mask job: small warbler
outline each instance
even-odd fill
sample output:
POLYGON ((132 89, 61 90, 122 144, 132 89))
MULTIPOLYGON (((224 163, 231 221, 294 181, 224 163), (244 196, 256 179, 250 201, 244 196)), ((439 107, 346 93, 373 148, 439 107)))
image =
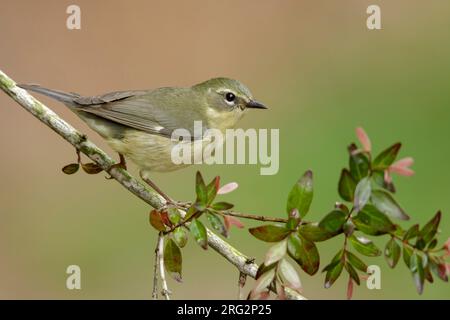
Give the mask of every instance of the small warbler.
POLYGON ((152 90, 119 91, 96 96, 84 97, 74 93, 70 93, 44 88, 38 85, 18 85, 22 88, 43 94, 64 103, 94 130, 102 136, 113 150, 120 154, 120 166, 126 168, 125 156, 137 165, 144 180, 156 189, 157 187, 149 180, 148 173, 152 171, 163 172, 176 170, 187 165, 174 164, 171 158, 171 150, 178 141, 170 138, 174 130, 182 128, 188 130, 195 139, 203 139, 194 135, 194 121, 200 121, 205 129, 217 129, 223 132, 229 128, 233 128, 248 108, 267 109, 264 105, 254 99, 248 88, 239 81, 227 78, 214 78, 190 87, 183 88, 177 87, 165 87, 152 90))

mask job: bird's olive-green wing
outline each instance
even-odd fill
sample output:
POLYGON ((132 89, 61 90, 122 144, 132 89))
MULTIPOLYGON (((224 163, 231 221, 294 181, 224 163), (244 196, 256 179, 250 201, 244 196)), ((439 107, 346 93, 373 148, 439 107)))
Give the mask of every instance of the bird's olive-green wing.
POLYGON ((123 125, 136 129, 151 133, 170 137, 173 131, 179 128, 183 128, 189 130, 191 137, 200 138, 194 136, 194 121, 198 120, 203 122, 205 128, 207 124, 200 111, 201 106, 201 102, 198 97, 187 88, 161 88, 150 91, 128 91, 114 92, 99 96, 78 98, 74 102, 78 105, 81 110, 123 125))

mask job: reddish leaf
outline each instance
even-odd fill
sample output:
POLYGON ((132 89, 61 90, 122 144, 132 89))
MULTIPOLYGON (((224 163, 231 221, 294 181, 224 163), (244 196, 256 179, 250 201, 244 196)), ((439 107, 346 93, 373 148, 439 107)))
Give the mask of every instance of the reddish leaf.
POLYGON ((266 225, 258 227, 248 229, 250 233, 257 238, 263 241, 270 242, 278 242, 284 239, 291 232, 290 230, 280 226, 272 225, 266 225))
POLYGON ((169 218, 169 216, 167 211, 162 211, 161 213, 160 211, 160 215, 162 220, 164 224, 170 227, 172 226, 172 224, 169 218))
POLYGON ((220 187, 220 188, 217 193, 217 194, 221 194, 221 195, 229 193, 237 189, 238 188, 238 184, 236 182, 232 182, 220 187))
POLYGON ((79 164, 77 163, 74 163, 67 165, 62 168, 62 171, 66 174, 70 175, 76 173, 79 169, 79 164))
POLYGON ((352 297, 353 293, 353 282, 351 277, 349 277, 347 288, 347 298, 349 301, 352 297))
POLYGON ((244 224, 238 219, 232 216, 229 216, 225 215, 224 217, 223 215, 224 223, 225 226, 227 230, 228 232, 233 224, 235 226, 238 228, 244 228, 244 224))
POLYGON ((157 210, 152 210, 150 213, 149 217, 149 221, 150 223, 156 230, 161 231, 165 231, 166 229, 166 228, 160 214, 157 210))
POLYGON ((86 163, 81 165, 83 170, 87 173, 90 174, 97 174, 103 170, 100 166, 95 163, 86 163))
POLYGON ((369 152, 371 152, 371 148, 372 148, 371 142, 367 134, 363 128, 362 127, 358 127, 357 129, 356 127, 356 133, 357 137, 360 142, 362 146, 364 151, 369 152))

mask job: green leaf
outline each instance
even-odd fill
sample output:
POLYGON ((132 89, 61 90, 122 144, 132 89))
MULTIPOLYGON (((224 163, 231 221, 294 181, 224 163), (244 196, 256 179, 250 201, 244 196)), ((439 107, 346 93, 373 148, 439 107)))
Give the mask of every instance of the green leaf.
POLYGON ((291 231, 285 227, 273 225, 266 225, 262 226, 253 228, 250 228, 249 231, 253 236, 263 241, 270 242, 278 242, 282 240, 287 237, 287 236, 291 231))
POLYGON ((425 249, 426 245, 426 243, 422 238, 418 238, 415 245, 416 249, 421 250, 425 249))
POLYGON ((270 265, 282 259, 285 255, 287 251, 287 240, 285 239, 275 244, 269 248, 268 252, 266 254, 264 264, 266 265, 270 265))
POLYGON ((422 258, 416 253, 413 253, 413 254, 410 259, 410 265, 409 267, 412 273, 415 285, 418 293, 422 294, 424 285, 425 275, 422 262, 422 258))
POLYGON ((377 156, 373 162, 373 167, 379 169, 387 169, 395 160, 401 147, 401 143, 397 143, 383 151, 377 156))
POLYGON ((97 174, 104 170, 101 167, 95 163, 84 163, 86 164, 81 164, 82 169, 88 174, 97 174))
POLYGON ((427 264, 425 268, 424 266, 424 272, 425 278, 428 282, 433 283, 434 281, 433 277, 430 270, 430 264, 427 264))
POLYGON ((368 204, 359 212, 352 218, 352 222, 354 223, 358 230, 370 235, 379 235, 389 233, 395 231, 396 227, 383 213, 379 212, 377 208, 369 204, 368 204))
POLYGON ((319 253, 316 246, 313 242, 306 239, 294 233, 289 236, 288 241, 288 252, 291 257, 297 262, 304 271, 310 275, 314 275, 318 271, 320 263, 320 258, 319 253))
POLYGON ((234 205, 226 202, 217 202, 212 205, 211 208, 218 211, 228 210, 234 207, 234 205))
POLYGON ((396 191, 394 184, 391 182, 387 183, 384 178, 384 171, 382 170, 375 170, 377 171, 372 171, 372 181, 373 181, 378 185, 383 188, 393 193, 397 192, 396 191))
POLYGON ((300 291, 302 287, 300 279, 295 269, 286 259, 282 259, 279 264, 278 269, 280 273, 287 283, 289 287, 293 288, 295 290, 300 291))
POLYGON ((169 207, 167 210, 168 218, 170 222, 174 225, 176 225, 180 223, 181 221, 181 216, 177 208, 173 207, 169 207))
POLYGON ((420 230, 419 237, 424 240, 425 243, 429 243, 434 237, 436 235, 441 218, 441 213, 439 210, 434 217, 420 230))
POLYGON ((166 269, 169 273, 176 281, 181 282, 182 260, 181 250, 173 240, 169 238, 165 246, 164 253, 164 263, 166 269))
POLYGON ((306 215, 309 210, 312 201, 313 195, 313 175, 312 171, 308 170, 299 180, 293 187, 290 192, 288 197, 287 204, 287 210, 288 216, 293 209, 297 209, 299 213, 302 218, 306 215))
POLYGON ((286 223, 286 228, 287 228, 294 231, 297 227, 301 221, 300 215, 297 209, 294 209, 290 212, 288 220, 286 223))
POLYGON ((208 211, 207 214, 207 218, 209 222, 213 228, 215 230, 224 236, 227 237, 228 235, 227 229, 225 227, 221 219, 215 214, 208 211))
POLYGON ((349 209, 345 204, 338 202, 336 202, 334 206, 335 209, 343 212, 348 215, 350 213, 349 209))
POLYGON ((207 232, 205 227, 202 222, 201 222, 197 219, 193 219, 190 225, 190 229, 191 233, 194 237, 197 242, 202 248, 206 250, 208 246, 207 239, 207 232))
POLYGON ((346 220, 342 227, 344 234, 348 237, 352 235, 354 233, 355 227, 354 223, 350 220, 346 220))
POLYGON ((330 288, 335 282, 339 277, 343 269, 344 263, 342 259, 340 259, 335 262, 330 264, 328 268, 326 266, 326 271, 327 271, 325 279, 325 288, 330 288))
POLYGON ((356 189, 356 183, 350 173, 347 169, 343 169, 341 173, 341 174, 338 185, 338 192, 342 199, 347 201, 352 202, 354 197, 355 187, 356 189))
POLYGON ((358 285, 360 285, 360 279, 357 272, 354 268, 350 263, 345 263, 345 267, 349 275, 357 284, 358 285))
POLYGON ((405 264, 409 267, 410 267, 410 263, 411 257, 413 253, 413 252, 412 248, 408 245, 404 243, 403 244, 403 257, 405 264))
POLYGON ((328 214, 320 221, 319 226, 321 228, 331 233, 336 233, 340 231, 341 231, 343 225, 347 218, 347 215, 343 212, 339 210, 334 210, 328 214))
POLYGON ((385 258, 388 264, 391 268, 394 268, 398 262, 401 254, 401 248, 400 246, 393 237, 387 242, 384 252, 385 258))
POLYGON ((274 264, 267 266, 263 263, 261 263, 257 271, 256 278, 257 279, 263 274, 270 270, 275 268, 278 265, 274 264))
POLYGON ((166 228, 160 214, 157 210, 152 210, 150 213, 149 217, 149 221, 150 223, 156 230, 161 231, 165 231, 166 229, 166 228))
POLYGON ((194 204, 190 206, 186 213, 185 218, 184 216, 184 221, 188 221, 193 217, 199 212, 195 205, 196 204, 194 204))
POLYGON ((334 256, 329 264, 323 268, 322 272, 328 271, 329 270, 335 266, 335 265, 341 261, 343 262, 344 260, 344 250, 342 249, 338 251, 335 256, 334 256))
POLYGON ((378 256, 382 253, 381 252, 370 239, 366 238, 362 236, 358 236, 352 235, 349 239, 355 249, 360 253, 367 256, 378 256))
POLYGON ((352 176, 355 180, 357 182, 361 180, 363 178, 367 177, 369 170, 369 161, 366 155, 362 153, 351 153, 349 162, 350 172, 352 176))
POLYGON ((323 229, 318 226, 318 223, 307 223, 309 224, 304 224, 300 225, 299 230, 300 235, 305 238, 311 241, 318 242, 327 240, 337 235, 339 233, 331 233, 323 229))
POLYGON ((197 171, 196 176, 196 188, 197 202, 203 205, 205 207, 208 201, 207 189, 205 183, 201 174, 199 171, 197 171))
POLYGON ((216 196, 219 189, 220 183, 220 178, 221 177, 217 176, 207 185, 206 189, 207 193, 207 201, 206 205, 210 205, 214 200, 216 196))
POLYGON ((180 227, 177 227, 172 233, 173 239, 180 248, 182 248, 187 244, 188 238, 187 232, 184 228, 180 227))
POLYGON ((359 211, 366 205, 370 198, 371 192, 371 184, 370 179, 366 177, 366 178, 361 179, 359 183, 357 185, 355 190, 354 203, 354 209, 357 213, 359 211))
POLYGON ((420 225, 416 224, 412 226, 411 226, 405 234, 404 233, 403 240, 406 241, 407 241, 416 237, 419 235, 419 226, 420 225))
POLYGON ((428 245, 427 249, 429 250, 433 250, 437 245, 438 242, 437 239, 433 239, 428 245))
POLYGON ((70 175, 76 173, 79 169, 79 164, 77 163, 74 163, 67 165, 62 168, 62 170, 65 174, 70 175))
POLYGON ((348 251, 346 251, 346 256, 348 260, 352 265, 354 267, 365 273, 367 273, 367 269, 368 267, 362 260, 352 253, 348 251))
POLYGON ((381 212, 392 218, 403 220, 408 220, 409 217, 393 198, 390 194, 382 190, 372 190, 371 196, 371 200, 374 206, 381 212))

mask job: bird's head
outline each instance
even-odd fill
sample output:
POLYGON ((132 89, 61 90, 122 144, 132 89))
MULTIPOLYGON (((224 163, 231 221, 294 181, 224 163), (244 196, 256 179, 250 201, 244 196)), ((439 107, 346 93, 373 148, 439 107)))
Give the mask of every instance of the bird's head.
POLYGON ((198 91, 200 95, 204 97, 206 104, 206 110, 207 118, 219 128, 221 129, 234 126, 236 122, 240 119, 246 110, 251 108, 258 109, 268 109, 263 104, 253 99, 253 97, 249 89, 239 81, 227 78, 214 78, 198 84, 191 88, 198 91))

